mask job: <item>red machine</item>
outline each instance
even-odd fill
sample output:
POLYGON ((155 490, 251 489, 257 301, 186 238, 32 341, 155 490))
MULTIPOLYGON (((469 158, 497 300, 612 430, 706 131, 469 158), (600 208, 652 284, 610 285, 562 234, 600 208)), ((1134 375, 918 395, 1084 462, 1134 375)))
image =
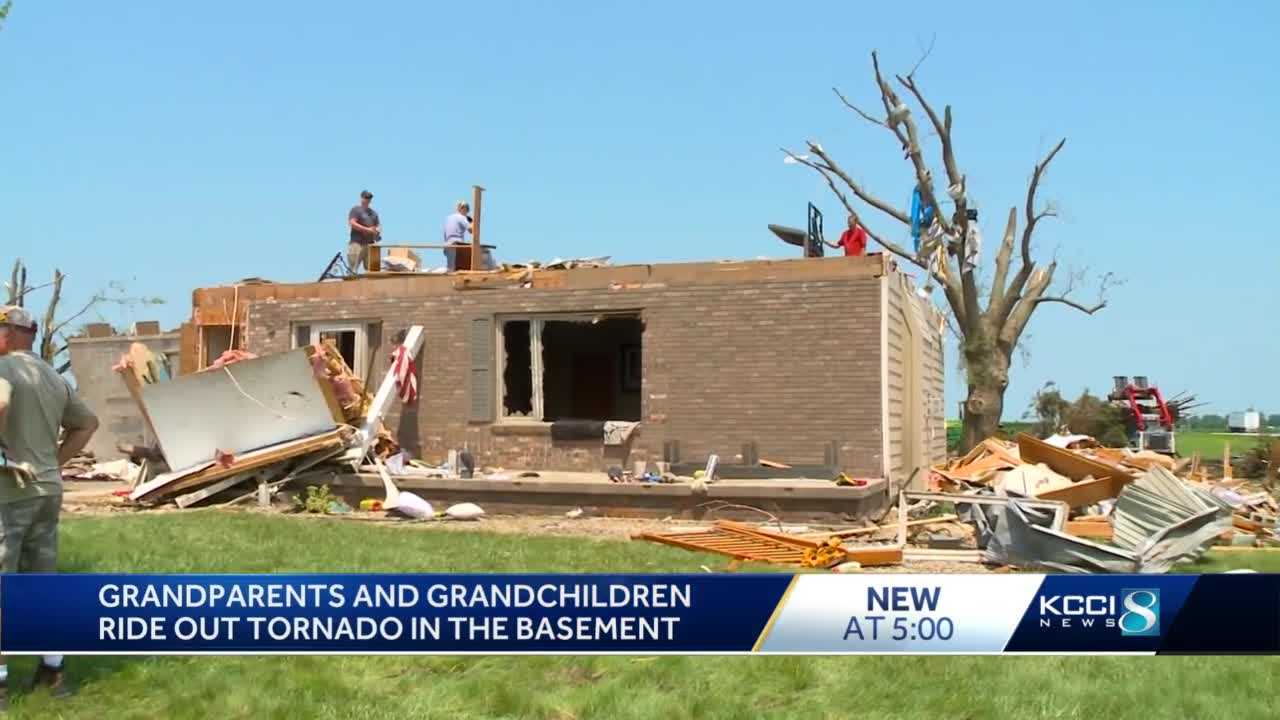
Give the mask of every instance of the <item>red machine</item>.
POLYGON ((1174 413, 1156 386, 1150 384, 1146 376, 1134 376, 1131 382, 1128 376, 1114 376, 1115 388, 1108 398, 1111 402, 1123 408, 1125 412, 1131 446, 1138 450, 1149 450, 1170 454, 1175 453, 1174 413))

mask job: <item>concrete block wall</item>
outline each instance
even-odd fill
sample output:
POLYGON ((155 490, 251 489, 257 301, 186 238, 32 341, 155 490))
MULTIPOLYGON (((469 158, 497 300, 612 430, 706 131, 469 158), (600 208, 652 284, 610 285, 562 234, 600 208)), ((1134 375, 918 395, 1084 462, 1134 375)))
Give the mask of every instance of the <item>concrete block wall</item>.
POLYGON ((248 306, 246 348, 259 354, 290 349, 293 324, 340 320, 381 321, 385 355, 396 332, 418 323, 425 327, 424 349, 418 363, 420 399, 413 409, 394 408, 387 422, 420 443, 420 456, 441 459, 450 447, 468 446, 483 464, 515 468, 593 470, 635 460, 661 461, 664 441, 678 440, 683 461, 700 461, 714 451, 726 462, 734 462, 744 443, 756 442, 760 457, 791 463, 821 463, 828 443, 837 441, 846 470, 875 478, 883 474, 881 413, 880 278, 868 275, 821 280, 744 282, 703 286, 654 283, 611 288, 463 290, 419 297, 258 300, 248 306), (470 423, 469 334, 471 319, 509 314, 635 310, 644 320, 642 424, 628 448, 605 448, 600 442, 552 443, 546 427, 518 428, 490 423, 470 423))
POLYGON ((112 369, 133 342, 141 342, 154 353, 169 355, 175 372, 178 364, 179 333, 167 333, 158 335, 140 336, 77 337, 69 340, 71 367, 78 393, 99 417, 101 425, 87 447, 99 460, 116 458, 120 455, 116 448, 117 443, 140 443, 145 441, 145 427, 141 414, 122 381, 112 369))

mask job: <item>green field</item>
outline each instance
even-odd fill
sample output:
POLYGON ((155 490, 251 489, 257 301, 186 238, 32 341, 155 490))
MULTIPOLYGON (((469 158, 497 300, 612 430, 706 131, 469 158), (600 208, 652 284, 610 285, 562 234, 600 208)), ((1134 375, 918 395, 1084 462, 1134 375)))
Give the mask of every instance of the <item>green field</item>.
MULTIPOLYGON (((195 658, 92 657, 67 659, 70 676, 82 687, 76 697, 58 702, 43 694, 14 696, 10 716, 18 718, 514 718, 936 718, 1258 718, 1275 716, 1271 682, 1280 662, 1269 658, 1186 657, 1172 658, 1060 657, 987 658, 907 657, 391 657, 195 658)), ((725 559, 647 543, 440 531, 420 526, 372 526, 365 523, 266 515, 201 512, 70 518, 63 523, 63 571, 470 571, 700 571, 700 565, 723 570, 725 559)), ((1280 570, 1280 553, 1225 554, 1189 570, 1219 571, 1251 563, 1259 570, 1280 570)), ((34 660, 18 657, 10 660, 11 679, 28 677, 34 660)))
MULTIPOLYGON (((1176 433, 1176 444, 1179 456, 1188 457, 1198 451, 1204 460, 1221 461, 1225 443, 1230 443, 1232 454, 1236 457, 1264 442, 1270 442, 1271 436, 1262 437, 1213 431, 1180 429, 1176 433)), ((961 431, 960 420, 947 420, 946 427, 949 451, 954 453, 958 447, 961 431)), ((1032 423, 1018 422, 1003 423, 1006 434, 1010 436, 1029 429, 1032 423)))
POLYGON ((1262 443, 1269 442, 1272 438, 1196 430, 1179 430, 1176 434, 1176 444, 1179 456, 1190 457, 1198 451, 1204 460, 1221 461, 1225 444, 1230 443, 1232 455, 1236 457, 1262 443))

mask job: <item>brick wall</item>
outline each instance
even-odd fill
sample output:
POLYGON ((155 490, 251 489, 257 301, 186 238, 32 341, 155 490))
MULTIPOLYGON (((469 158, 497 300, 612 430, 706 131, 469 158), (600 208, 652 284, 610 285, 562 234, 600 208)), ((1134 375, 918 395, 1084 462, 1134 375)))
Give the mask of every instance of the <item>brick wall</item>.
POLYGON ((383 321, 384 354, 397 331, 419 323, 425 330, 418 405, 403 422, 396 407, 388 426, 418 432, 423 458, 440 459, 449 447, 468 446, 483 464, 510 468, 597 469, 626 460, 661 460, 664 440, 679 440, 682 460, 701 461, 712 451, 720 454, 723 462, 734 462, 744 443, 756 441, 760 457, 794 463, 821 463, 828 442, 838 441, 846 470, 873 477, 882 475, 880 391, 880 280, 866 276, 812 281, 764 281, 700 286, 653 283, 609 289, 516 289, 466 290, 412 298, 259 300, 250 304, 246 333, 248 349, 260 353, 287 350, 291 343, 291 323, 337 320, 383 321), (553 443, 544 428, 537 434, 513 434, 487 423, 470 424, 469 335, 471 319, 501 314, 637 310, 644 319, 642 425, 631 441, 628 458, 598 442, 553 443))

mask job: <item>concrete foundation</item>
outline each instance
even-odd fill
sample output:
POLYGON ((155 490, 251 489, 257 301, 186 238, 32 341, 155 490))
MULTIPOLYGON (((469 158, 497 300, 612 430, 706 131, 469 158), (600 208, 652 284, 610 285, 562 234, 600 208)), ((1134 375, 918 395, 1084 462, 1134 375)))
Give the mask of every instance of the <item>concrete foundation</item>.
MULTIPOLYGON (((458 502, 474 502, 491 514, 534 515, 561 515, 578 507, 591 516, 650 518, 768 520, 768 516, 750 508, 755 508, 785 521, 838 524, 879 517, 888 507, 885 480, 874 480, 864 487, 837 487, 828 481, 802 480, 717 481, 698 493, 689 484, 612 483, 593 473, 548 473, 546 478, 496 480, 399 477, 394 480, 401 491, 409 491, 431 502, 438 511, 458 502)), ((384 498, 383 481, 375 474, 361 473, 308 478, 303 485, 328 484, 331 491, 355 507, 362 498, 384 498)))

